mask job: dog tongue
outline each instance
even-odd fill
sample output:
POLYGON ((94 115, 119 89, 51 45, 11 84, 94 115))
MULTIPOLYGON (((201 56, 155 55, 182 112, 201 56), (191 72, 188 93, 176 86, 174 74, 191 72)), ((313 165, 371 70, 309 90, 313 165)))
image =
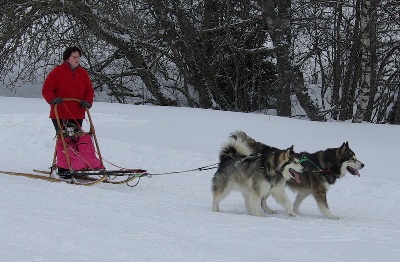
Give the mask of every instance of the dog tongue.
POLYGON ((292 170, 291 169, 292 173, 291 171, 292 177, 293 178, 294 178, 297 183, 300 183, 300 180, 299 175, 296 171, 292 170))
POLYGON ((359 171, 351 167, 348 167, 348 171, 354 175, 358 176, 359 177, 360 177, 360 173, 358 172, 359 171))

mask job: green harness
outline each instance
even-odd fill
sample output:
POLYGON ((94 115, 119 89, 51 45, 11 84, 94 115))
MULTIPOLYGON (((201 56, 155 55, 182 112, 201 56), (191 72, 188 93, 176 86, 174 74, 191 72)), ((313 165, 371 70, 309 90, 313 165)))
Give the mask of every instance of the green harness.
POLYGON ((305 156, 301 158, 300 157, 299 162, 300 164, 307 161, 311 163, 314 167, 318 169, 319 172, 328 172, 331 170, 327 169, 323 170, 323 169, 313 162, 308 158, 305 156))

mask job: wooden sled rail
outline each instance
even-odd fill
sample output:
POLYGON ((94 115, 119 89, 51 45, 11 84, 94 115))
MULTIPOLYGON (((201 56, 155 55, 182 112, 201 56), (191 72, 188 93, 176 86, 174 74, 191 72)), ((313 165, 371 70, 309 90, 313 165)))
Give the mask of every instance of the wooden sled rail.
POLYGON ((95 185, 100 183, 121 184, 126 184, 130 187, 129 182, 141 177, 148 175, 145 170, 139 169, 130 169, 128 170, 116 170, 96 172, 79 172, 72 174, 72 179, 63 179, 50 176, 51 175, 49 171, 37 170, 33 170, 34 173, 17 172, 0 170, 0 173, 9 175, 20 176, 48 181, 53 182, 62 182, 70 184, 89 186, 95 185), (119 176, 127 176, 127 178, 119 181, 115 181, 110 177, 116 177, 119 176), (96 175, 98 177, 92 177, 96 175), (42 175, 46 174, 47 176, 42 175))

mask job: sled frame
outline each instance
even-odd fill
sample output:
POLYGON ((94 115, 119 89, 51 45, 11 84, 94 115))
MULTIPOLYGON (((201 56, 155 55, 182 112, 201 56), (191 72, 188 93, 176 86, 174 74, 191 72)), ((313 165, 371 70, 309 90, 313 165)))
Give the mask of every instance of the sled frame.
MULTIPOLYGON (((50 177, 54 177, 54 173, 57 168, 57 145, 59 140, 61 139, 65 154, 68 166, 68 174, 71 175, 71 181, 75 184, 96 184, 91 181, 86 183, 82 182, 82 183, 77 181, 74 176, 78 174, 77 173, 86 170, 79 170, 78 172, 72 169, 72 167, 69 154, 67 149, 67 145, 65 137, 67 130, 64 130, 58 112, 58 106, 56 103, 54 106, 54 110, 58 127, 57 138, 56 140, 52 164, 50 168, 50 177)), ((90 109, 86 108, 86 112, 89 122, 89 132, 84 132, 77 134, 74 133, 73 136, 76 137, 83 135, 90 135, 94 139, 95 149, 102 166, 104 166, 103 161, 96 134, 92 119, 90 113, 90 109)), ((108 178, 107 174, 103 172, 100 177, 95 181, 98 183, 104 181, 108 178)), ((82 101, 74 98, 62 98, 63 101, 73 101, 79 103, 82 101)), ((94 169, 90 171, 95 171, 94 169)))
MULTIPOLYGON (((69 171, 71 173, 73 173, 73 170, 72 170, 70 158, 67 150, 67 146, 65 138, 65 133, 63 132, 63 128, 58 113, 58 109, 57 111, 58 104, 54 105, 54 110, 58 127, 58 131, 57 135, 56 144, 57 145, 59 139, 61 139, 65 153, 69 171)), ((93 123, 90 113, 90 109, 86 108, 86 113, 88 117, 89 123, 89 132, 85 132, 78 134, 74 134, 74 136, 84 135, 88 135, 87 134, 92 136, 95 143, 96 151, 98 155, 100 161, 103 166, 103 161, 100 150, 96 135, 95 129, 93 123)), ((51 174, 56 168, 56 145, 55 147, 53 159, 53 162, 51 166, 51 174)), ((73 98, 62 98, 63 101, 74 101, 80 104, 81 100, 73 98)))
MULTIPOLYGON (((65 154, 68 166, 68 175, 71 175, 71 183, 83 185, 93 185, 102 182, 114 184, 121 184, 126 183, 127 185, 131 181, 137 178, 148 175, 147 171, 142 169, 130 169, 108 170, 103 169, 93 170, 73 170, 72 167, 69 154, 67 149, 66 136, 63 129, 57 108, 58 105, 54 105, 54 110, 58 127, 57 137, 52 164, 50 168, 50 172, 34 170, 34 171, 45 174, 49 174, 50 177, 54 177, 55 170, 57 169, 57 145, 59 140, 61 139, 65 154), (114 177, 120 177, 122 176, 128 177, 120 181, 114 181, 114 177)), ((96 152, 100 161, 102 166, 104 166, 100 149, 92 119, 88 108, 85 108, 88 120, 89 120, 89 132, 84 132, 72 135, 78 137, 84 135, 89 135, 93 138, 96 152)), ((63 98, 63 101, 73 101, 79 103, 82 101, 74 98, 63 98)))

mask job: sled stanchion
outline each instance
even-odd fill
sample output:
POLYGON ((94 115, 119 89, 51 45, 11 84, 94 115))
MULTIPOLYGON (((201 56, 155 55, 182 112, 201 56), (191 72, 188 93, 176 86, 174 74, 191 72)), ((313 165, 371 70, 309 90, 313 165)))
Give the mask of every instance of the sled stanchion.
POLYGON ((50 176, 52 175, 55 170, 56 172, 56 149, 58 140, 59 138, 57 133, 56 135, 56 142, 54 147, 54 151, 52 164, 50 168, 50 176))
POLYGON ((93 139, 94 139, 97 151, 97 153, 99 157, 99 159, 102 165, 104 165, 100 150, 97 139, 94 126, 93 124, 89 110, 90 109, 86 109, 86 110, 88 117, 90 125, 90 131, 93 135, 93 139))
MULTIPOLYGON (((58 140, 61 138, 64 149, 67 162, 69 171, 71 172, 72 170, 70 161, 68 151, 67 153, 67 148, 64 135, 62 131, 62 128, 58 113, 57 108, 58 105, 56 103, 54 106, 54 111, 56 116, 57 124, 59 128, 59 130, 58 132, 60 137, 58 137, 56 141, 56 145, 57 147, 58 140)), ((55 153, 56 155, 56 151, 55 149, 55 153)))

